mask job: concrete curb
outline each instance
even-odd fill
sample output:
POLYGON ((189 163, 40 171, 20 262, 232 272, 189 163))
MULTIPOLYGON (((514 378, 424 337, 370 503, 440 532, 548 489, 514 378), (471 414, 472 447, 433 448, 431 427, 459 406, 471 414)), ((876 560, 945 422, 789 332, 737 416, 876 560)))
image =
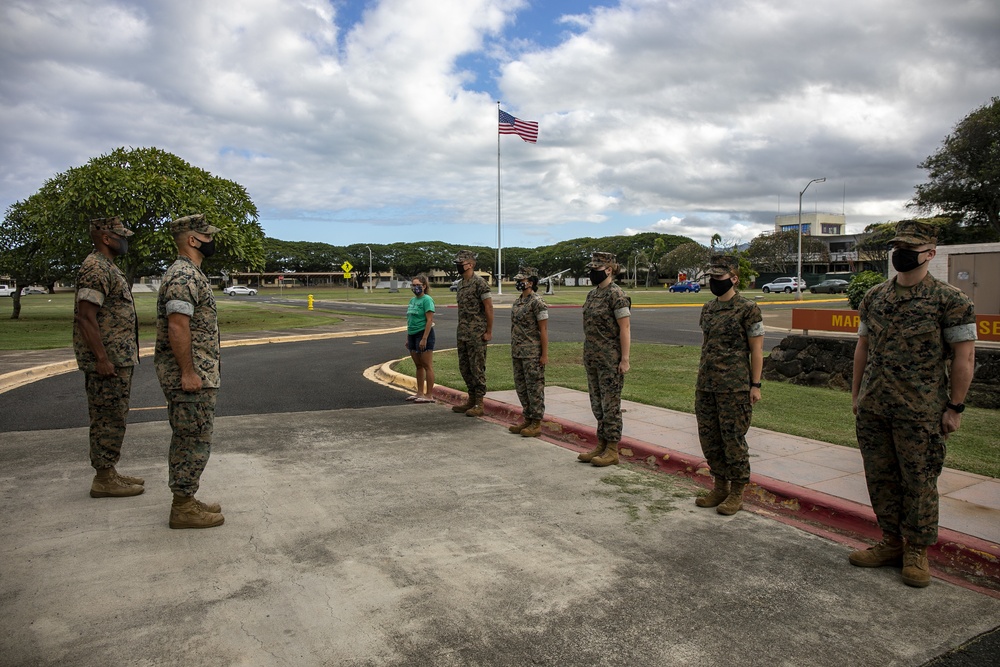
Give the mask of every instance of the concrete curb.
MULTIPOLYGON (((861 548, 880 539, 882 534, 872 509, 867 506, 761 475, 752 474, 746 497, 750 509, 853 548, 861 548)), ((1000 600, 1000 545, 941 527, 938 543, 928 550, 928 558, 935 566, 934 576, 1000 600)), ((620 458, 662 472, 682 474, 709 488, 713 483, 705 459, 623 436, 619 446, 620 458)), ((587 451, 597 445, 596 429, 546 415, 542 422, 542 434, 546 440, 577 452, 587 451)), ((518 407, 486 398, 484 402, 484 418, 503 424, 512 424, 520 421, 522 410, 518 407)), ((392 360, 370 370, 374 380, 402 389, 415 390, 415 379, 393 371, 390 366, 400 360, 392 360)), ((460 404, 465 400, 466 393, 448 387, 436 386, 433 392, 435 398, 445 403, 460 404)))

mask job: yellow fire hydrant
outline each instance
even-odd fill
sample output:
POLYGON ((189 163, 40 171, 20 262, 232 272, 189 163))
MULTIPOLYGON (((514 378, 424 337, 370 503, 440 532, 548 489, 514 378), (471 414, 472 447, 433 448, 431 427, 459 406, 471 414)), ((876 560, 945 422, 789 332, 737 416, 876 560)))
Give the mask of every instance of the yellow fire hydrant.
POLYGON ((308 310, 312 311, 314 308, 314 297, 312 294, 308 295, 308 310))

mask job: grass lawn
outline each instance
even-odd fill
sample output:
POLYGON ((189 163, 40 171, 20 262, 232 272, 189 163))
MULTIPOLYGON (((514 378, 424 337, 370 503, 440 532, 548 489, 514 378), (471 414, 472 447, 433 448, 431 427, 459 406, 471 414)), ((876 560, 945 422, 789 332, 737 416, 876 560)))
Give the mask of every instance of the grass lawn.
MULTIPOLYGON (((753 425, 765 429, 857 448, 850 393, 832 389, 806 387, 770 381, 764 387, 762 400, 754 408, 753 425)), ((646 344, 633 344, 631 352, 631 368, 622 394, 625 399, 694 414, 694 392, 700 349, 693 347, 646 344)), ((1000 477, 1000 445, 995 434, 1000 432, 1000 411, 969 407, 964 414, 961 430, 949 438, 946 466, 992 477, 1000 477)), ((550 347, 550 362, 546 370, 546 383, 586 392, 587 384, 582 362, 582 343, 553 343, 550 347)), ((508 345, 491 346, 487 368, 489 390, 498 391, 514 389, 508 345)), ((464 391, 465 386, 458 371, 456 353, 452 350, 434 353, 436 383, 464 391)), ((394 365, 396 371, 413 376, 414 372, 412 361, 406 358, 394 365)))
MULTIPOLYGON (((12 307, 9 299, 0 300, 0 350, 23 350, 67 347, 72 346, 73 292, 60 292, 53 295, 33 295, 22 298, 22 308, 18 321, 9 318, 12 307)), ((267 330, 284 330, 311 326, 336 324, 343 321, 330 311, 297 309, 292 307, 245 301, 229 301, 220 293, 216 295, 220 329, 225 333, 267 330)), ((138 293, 134 296, 139 325, 140 342, 150 342, 155 339, 156 293, 138 293)))

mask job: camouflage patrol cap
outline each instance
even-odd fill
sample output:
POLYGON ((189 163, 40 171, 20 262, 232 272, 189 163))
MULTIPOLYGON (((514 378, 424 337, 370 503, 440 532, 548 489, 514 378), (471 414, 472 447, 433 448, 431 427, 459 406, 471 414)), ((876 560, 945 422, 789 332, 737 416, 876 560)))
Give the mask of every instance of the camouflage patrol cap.
POLYGON ((533 267, 529 267, 521 266, 518 271, 518 274, 514 276, 514 280, 522 280, 534 277, 536 278, 540 275, 537 269, 533 267))
POLYGON ((596 268, 613 267, 617 266, 617 263, 615 254, 606 252, 593 252, 591 256, 591 260, 587 266, 587 268, 596 268))
POLYGON ((108 218, 99 218, 90 220, 90 232, 101 231, 109 231, 120 236, 125 237, 133 235, 133 232, 124 226, 119 216, 115 216, 108 218))
POLYGON ((706 273, 712 276, 719 276, 727 274, 733 274, 738 273, 739 263, 735 256, 727 255, 715 255, 710 258, 709 264, 706 268, 706 273))
POLYGON ((896 223, 895 233, 895 237, 889 241, 889 245, 902 244, 917 246, 921 245, 937 243, 937 228, 934 224, 924 223, 914 220, 904 220, 896 223))
POLYGON ((476 255, 468 250, 461 250, 455 256, 454 261, 455 263, 476 262, 476 255))
POLYGON ((172 221, 170 225, 171 234, 175 235, 189 231, 193 231, 205 234, 214 234, 220 231, 220 229, 207 223, 204 214, 192 214, 194 215, 185 216, 172 221))

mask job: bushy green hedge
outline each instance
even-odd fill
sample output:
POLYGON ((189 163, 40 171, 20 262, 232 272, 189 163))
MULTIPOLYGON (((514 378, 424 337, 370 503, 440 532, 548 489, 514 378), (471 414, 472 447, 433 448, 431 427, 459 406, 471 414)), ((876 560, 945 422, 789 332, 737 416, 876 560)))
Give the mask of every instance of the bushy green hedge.
POLYGON ((873 287, 885 281, 885 277, 881 273, 870 271, 864 271, 854 276, 850 281, 846 291, 846 295, 852 309, 858 309, 863 298, 868 291, 873 287))

